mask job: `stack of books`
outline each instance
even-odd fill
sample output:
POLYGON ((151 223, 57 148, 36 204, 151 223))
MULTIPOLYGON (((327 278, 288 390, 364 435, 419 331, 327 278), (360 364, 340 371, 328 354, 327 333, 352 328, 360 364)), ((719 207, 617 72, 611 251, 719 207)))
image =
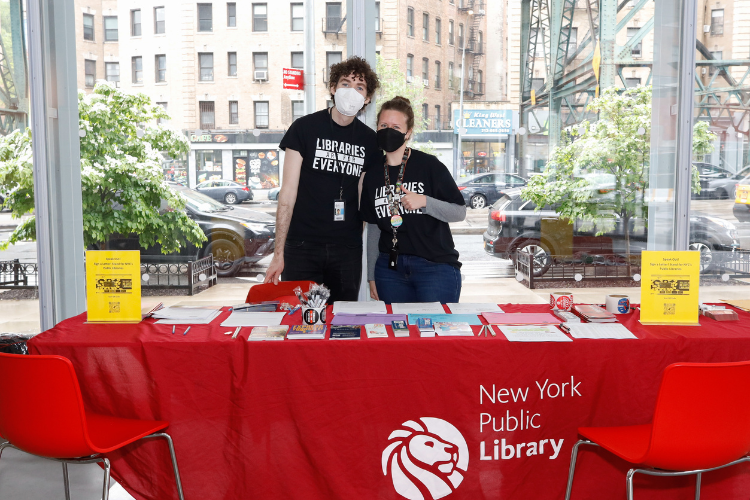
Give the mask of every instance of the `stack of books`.
POLYGON ((408 326, 405 321, 401 320, 392 321, 392 326, 394 333, 394 337, 409 337, 410 335, 409 331, 408 326))
POLYGON ((599 306, 587 304, 573 305, 573 311, 582 318, 587 321, 593 323, 614 323, 618 321, 614 314, 608 312, 603 308, 599 306))
POLYGON ((417 319, 417 326, 420 332, 420 337, 434 337, 435 333, 434 324, 431 318, 427 317, 421 317, 417 319))

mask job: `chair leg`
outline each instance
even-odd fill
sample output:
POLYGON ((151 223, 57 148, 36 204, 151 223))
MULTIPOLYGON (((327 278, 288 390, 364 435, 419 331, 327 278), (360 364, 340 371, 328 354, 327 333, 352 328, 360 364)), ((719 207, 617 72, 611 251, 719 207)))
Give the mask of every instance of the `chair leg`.
POLYGON ((106 458, 104 458, 100 461, 104 464, 104 479, 102 496, 102 500, 109 500, 110 474, 110 461, 106 458))
POLYGON ((695 500, 699 500, 700 498, 701 478, 702 474, 703 473, 699 472, 696 475, 696 485, 695 500))
POLYGON ((633 500, 633 477, 636 472, 636 469, 630 469, 626 477, 626 490, 627 500, 633 500))
POLYGON ((569 474, 566 492, 565 500, 569 500, 572 492, 572 486, 575 469, 577 458, 578 450, 581 444, 588 444, 598 446, 597 444, 587 440, 579 440, 573 447, 571 457, 571 461, 569 470, 569 474))
POLYGON ((67 464, 66 462, 62 462, 63 476, 65 492, 65 498, 66 500, 70 500, 70 487, 68 471, 67 464))
POLYGON ((10 442, 5 441, 1 443, 0 444, 0 458, 1 458, 3 450, 6 448, 11 446, 10 442))
POLYGON ((184 500, 184 497, 182 485, 178 467, 174 448, 173 441, 170 435, 166 433, 156 433, 145 437, 147 438, 154 437, 160 437, 164 438, 167 442, 169 449, 176 483, 178 494, 180 500, 184 500))

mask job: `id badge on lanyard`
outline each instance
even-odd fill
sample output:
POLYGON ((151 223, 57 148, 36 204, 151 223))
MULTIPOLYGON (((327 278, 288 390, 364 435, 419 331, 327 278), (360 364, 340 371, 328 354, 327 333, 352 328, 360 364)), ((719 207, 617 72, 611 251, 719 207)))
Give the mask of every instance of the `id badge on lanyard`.
POLYGON ((340 199, 334 201, 334 216, 333 221, 345 221, 345 202, 340 199))

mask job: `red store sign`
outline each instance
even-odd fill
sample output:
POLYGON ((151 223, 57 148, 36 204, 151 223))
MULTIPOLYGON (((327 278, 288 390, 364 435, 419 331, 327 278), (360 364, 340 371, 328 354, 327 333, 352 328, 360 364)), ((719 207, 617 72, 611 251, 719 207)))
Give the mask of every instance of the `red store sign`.
POLYGON ((304 90, 304 71, 300 69, 283 68, 283 89, 304 90))

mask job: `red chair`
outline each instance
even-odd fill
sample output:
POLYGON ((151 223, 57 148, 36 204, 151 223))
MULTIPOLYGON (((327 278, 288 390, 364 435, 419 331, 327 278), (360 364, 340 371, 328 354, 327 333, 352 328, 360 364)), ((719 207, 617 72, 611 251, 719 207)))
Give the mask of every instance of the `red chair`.
POLYGON ((9 442, 0 444, 0 457, 4 448, 11 447, 38 456, 62 462, 66 499, 70 499, 67 464, 104 463, 103 500, 108 500, 110 473, 110 461, 101 455, 114 451, 138 440, 159 437, 166 439, 170 452, 179 498, 184 499, 172 438, 162 431, 170 424, 164 421, 151 421, 121 418, 88 412, 84 407, 78 380, 71 362, 64 357, 51 355, 32 356, 0 353, 0 379, 7 382, 0 385, 0 434, 9 442))
POLYGON ((627 500, 633 500, 633 476, 638 473, 656 476, 682 476, 696 474, 696 500, 700 498, 701 474, 750 460, 750 397, 750 362, 708 364, 702 363, 679 363, 668 366, 663 373, 652 421, 648 424, 616 427, 580 427, 577 432, 587 439, 579 440, 573 447, 565 500, 570 499, 578 449, 583 444, 599 446, 632 464, 646 468, 632 468, 627 474, 627 500))
POLYGON ((266 300, 272 300, 284 296, 294 296, 294 288, 300 286, 303 292, 308 292, 311 285, 316 283, 312 281, 283 281, 276 285, 271 283, 255 285, 250 288, 246 299, 246 303, 258 302, 266 300))

